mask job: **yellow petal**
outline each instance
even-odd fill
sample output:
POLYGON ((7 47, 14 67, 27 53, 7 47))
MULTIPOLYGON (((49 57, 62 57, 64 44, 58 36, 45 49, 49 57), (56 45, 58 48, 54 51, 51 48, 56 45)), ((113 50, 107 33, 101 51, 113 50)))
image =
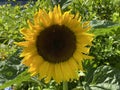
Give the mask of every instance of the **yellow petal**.
POLYGON ((49 63, 45 61, 41 64, 40 63, 39 69, 40 77, 39 78, 41 79, 47 77, 47 72, 49 68, 49 63))
POLYGON ((45 82, 47 83, 51 82, 50 81, 53 77, 55 73, 55 65, 50 63, 49 68, 47 72, 48 73, 45 79, 45 82))
POLYGON ((54 78, 56 82, 60 83, 61 81, 62 79, 63 81, 63 74, 61 69, 61 65, 59 64, 55 64, 55 73, 54 78))

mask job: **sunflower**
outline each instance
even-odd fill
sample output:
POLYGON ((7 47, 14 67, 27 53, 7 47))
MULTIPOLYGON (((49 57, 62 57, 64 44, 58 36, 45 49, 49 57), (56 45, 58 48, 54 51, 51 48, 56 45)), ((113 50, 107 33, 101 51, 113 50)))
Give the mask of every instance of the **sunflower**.
POLYGON ((28 19, 28 28, 24 28, 20 31, 24 36, 25 41, 16 43, 24 48, 20 56, 23 57, 22 63, 29 67, 29 70, 28 70, 31 74, 31 76, 39 75, 39 80, 44 79, 47 84, 51 79, 52 79, 59 83, 63 81, 70 81, 74 79, 78 79, 78 71, 83 70, 82 65, 82 61, 85 59, 91 59, 91 56, 88 56, 90 47, 92 43, 90 42, 93 40, 93 36, 92 34, 88 34, 87 31, 90 29, 89 22, 81 23, 81 18, 78 13, 75 15, 71 14, 70 11, 68 11, 64 12, 63 14, 59 5, 54 7, 53 11, 49 11, 48 14, 45 10, 41 9, 34 15, 33 23, 31 23, 28 19))

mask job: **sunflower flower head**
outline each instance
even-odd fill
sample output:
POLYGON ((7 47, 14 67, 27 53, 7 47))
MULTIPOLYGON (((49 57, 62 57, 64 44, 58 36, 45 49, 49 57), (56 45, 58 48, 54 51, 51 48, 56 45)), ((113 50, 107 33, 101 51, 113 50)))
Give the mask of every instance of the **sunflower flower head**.
POLYGON ((23 57, 22 63, 29 67, 29 72, 30 72, 32 76, 39 75, 39 79, 43 79, 43 77, 46 83, 47 83, 52 79, 59 83, 63 81, 70 81, 74 79, 78 79, 78 72, 79 70, 83 70, 82 65, 82 61, 85 59, 91 59, 91 56, 88 56, 90 47, 87 47, 88 45, 91 46, 91 41, 93 40, 93 36, 92 34, 88 34, 87 31, 90 29, 89 22, 81 23, 81 18, 78 13, 75 15, 71 14, 70 11, 68 11, 63 13, 62 14, 61 9, 59 5, 54 7, 53 11, 49 11, 48 13, 44 10, 40 9, 37 13, 35 13, 33 22, 32 24, 29 20, 28 22, 29 28, 23 28, 21 31, 21 32, 24 36, 25 41, 16 43, 24 48, 20 56, 23 57))

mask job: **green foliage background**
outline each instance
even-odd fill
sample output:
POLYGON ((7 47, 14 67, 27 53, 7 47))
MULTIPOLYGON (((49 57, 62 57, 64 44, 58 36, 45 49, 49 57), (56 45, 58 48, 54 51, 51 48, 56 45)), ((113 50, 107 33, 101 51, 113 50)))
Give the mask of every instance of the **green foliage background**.
POLYGON ((23 27, 28 27, 26 21, 30 18, 31 22, 35 12, 39 10, 41 8, 43 8, 48 11, 52 9, 53 9, 54 5, 59 4, 60 4, 63 10, 63 12, 70 9, 73 14, 79 12, 82 17, 82 21, 91 21, 91 24, 92 28, 90 32, 95 34, 95 37, 93 41, 93 46, 92 46, 90 51, 90 55, 94 56, 96 58, 93 60, 85 60, 83 63, 83 67, 84 65, 85 72, 79 73, 81 75, 80 80, 72 82, 69 82, 68 85, 69 90, 120 90, 120 7, 120 1, 118 0, 38 0, 35 2, 31 0, 26 4, 25 5, 21 5, 14 0, 8 0, 8 4, 2 5, 0 7, 0 89, 2 89, 11 85, 15 84, 16 90, 62 90, 62 83, 59 85, 52 81, 48 84, 45 84, 43 80, 39 81, 38 81, 36 77, 30 77, 29 73, 27 73, 27 67, 26 67, 20 63, 22 58, 18 57, 22 49, 14 44, 14 42, 23 41, 22 36, 19 32, 19 30, 23 27), (11 5, 10 2, 15 2, 16 4, 15 6, 11 5))

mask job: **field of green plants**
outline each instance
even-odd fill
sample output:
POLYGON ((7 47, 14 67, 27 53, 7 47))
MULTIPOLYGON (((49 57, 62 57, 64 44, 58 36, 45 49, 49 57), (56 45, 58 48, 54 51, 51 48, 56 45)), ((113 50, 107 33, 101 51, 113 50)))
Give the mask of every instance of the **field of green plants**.
POLYGON ((22 58, 20 57, 19 56, 22 50, 22 48, 13 43, 23 41, 23 35, 21 35, 20 30, 20 29, 24 27, 28 27, 27 22, 28 18, 32 21, 35 11, 36 12, 40 9, 44 9, 48 11, 53 9, 55 5, 59 4, 61 7, 63 12, 70 10, 71 10, 71 13, 76 14, 78 11, 82 17, 82 22, 86 21, 90 21, 91 27, 90 33, 91 33, 95 34, 93 42, 92 41, 93 44, 90 50, 90 55, 94 57, 94 59, 92 60, 84 60, 83 64, 84 72, 79 73, 81 77, 79 79, 72 82, 67 82, 67 86, 66 84, 68 90, 120 90, 120 0, 37 0, 36 2, 33 0, 28 1, 26 4, 22 5, 16 1, 14 0, 9 0, 7 4, 1 5, 0 6, 0 90, 4 90, 4 88, 14 86, 15 90, 65 90, 64 87, 64 83, 62 83, 58 84, 54 82, 54 80, 47 84, 43 82, 45 81, 43 80, 38 80, 37 77, 31 77, 27 70, 29 68, 22 64, 21 63, 22 58), (13 5, 12 6, 9 2, 11 1, 16 3, 17 4, 13 5))

